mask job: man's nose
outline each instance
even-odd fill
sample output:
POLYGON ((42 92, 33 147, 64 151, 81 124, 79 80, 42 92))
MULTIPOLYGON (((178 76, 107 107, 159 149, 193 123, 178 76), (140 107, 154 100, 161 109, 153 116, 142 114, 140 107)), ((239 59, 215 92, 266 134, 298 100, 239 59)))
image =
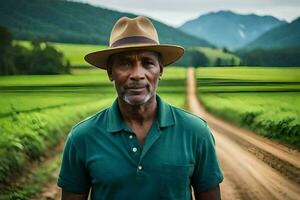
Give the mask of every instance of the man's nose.
POLYGON ((132 69, 132 73, 131 74, 130 79, 135 80, 140 80, 145 78, 145 72, 143 67, 140 62, 136 62, 138 63, 135 63, 132 69))

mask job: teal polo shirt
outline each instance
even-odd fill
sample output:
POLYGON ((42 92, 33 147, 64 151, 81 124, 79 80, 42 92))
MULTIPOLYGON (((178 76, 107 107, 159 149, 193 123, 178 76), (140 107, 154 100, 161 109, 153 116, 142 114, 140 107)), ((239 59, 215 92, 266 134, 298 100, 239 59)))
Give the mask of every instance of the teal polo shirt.
POLYGON ((117 100, 108 108, 81 122, 74 126, 69 135, 64 150, 60 174, 58 180, 58 186, 69 192, 78 193, 87 193, 91 187, 91 199, 96 200, 114 200, 127 199, 154 200, 159 199, 182 200, 191 199, 191 186, 198 192, 204 192, 217 186, 224 179, 218 163, 214 145, 214 139, 205 121, 194 115, 166 103, 157 95, 157 117, 150 129, 143 146, 140 146, 133 130, 124 122, 120 113, 117 100))

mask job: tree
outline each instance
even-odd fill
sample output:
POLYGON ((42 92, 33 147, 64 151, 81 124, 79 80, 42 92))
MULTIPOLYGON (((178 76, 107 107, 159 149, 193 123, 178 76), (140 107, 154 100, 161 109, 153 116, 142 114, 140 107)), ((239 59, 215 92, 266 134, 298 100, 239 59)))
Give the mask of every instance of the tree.
POLYGON ((184 54, 183 57, 178 60, 174 65, 185 66, 195 66, 193 67, 202 66, 207 66, 209 61, 205 54, 200 51, 196 49, 187 49, 184 54))
POLYGON ((225 53, 229 53, 228 49, 225 47, 221 50, 225 53))
POLYGON ((193 50, 190 52, 191 56, 191 65, 196 67, 203 66, 207 66, 208 64, 208 59, 205 54, 197 50, 193 50))
POLYGON ((11 74, 13 74, 15 71, 15 67, 13 63, 12 56, 12 36, 8 29, 2 26, 0 26, 0 74, 6 75, 11 74))
POLYGON ((65 73, 69 73, 67 74, 71 73, 71 65, 69 59, 66 60, 65 69, 65 73))
POLYGON ((235 66, 235 61, 234 57, 232 57, 230 62, 231 66, 235 66))
POLYGON ((39 40, 34 40, 31 42, 32 46, 32 50, 26 48, 19 45, 12 45, 12 36, 10 32, 4 27, 0 27, 0 75, 23 74, 53 74, 70 73, 70 62, 65 60, 63 54, 55 49, 55 48, 46 43, 43 43, 39 40))
POLYGON ((30 63, 30 59, 31 51, 28 49, 24 47, 19 45, 15 45, 13 48, 13 61, 16 69, 16 73, 19 74, 27 74, 29 70, 30 63))
POLYGON ((215 62, 215 66, 221 66, 222 62, 222 59, 218 57, 217 58, 215 62))
POLYGON ((299 60, 300 54, 300 47, 296 48, 292 48, 272 49, 255 49, 251 51, 247 52, 240 53, 244 65, 255 66, 300 66, 300 58, 299 60))
POLYGON ((30 62, 29 73, 32 74, 58 74, 65 73, 65 71, 64 58, 62 53, 57 51, 55 48, 46 43, 45 48, 41 48, 41 44, 40 43, 36 43, 33 45, 35 45, 31 53, 30 58, 30 62))

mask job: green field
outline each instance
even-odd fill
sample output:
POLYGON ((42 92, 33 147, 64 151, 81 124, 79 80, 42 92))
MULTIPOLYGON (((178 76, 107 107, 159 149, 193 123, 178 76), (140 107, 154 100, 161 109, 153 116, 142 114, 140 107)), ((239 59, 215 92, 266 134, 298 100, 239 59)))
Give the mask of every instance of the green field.
MULTIPOLYGON (((59 51, 63 53, 66 58, 70 61, 71 66, 75 67, 88 66, 90 65, 84 60, 84 56, 89 53, 96 51, 98 51, 102 49, 107 48, 107 46, 101 45, 80 44, 57 43, 51 42, 47 42, 52 45, 59 51)), ((25 47, 29 48, 31 47, 30 42, 26 41, 18 41, 15 43, 17 43, 25 47)))
POLYGON ((205 47, 202 47, 198 48, 198 50, 205 54, 208 57, 209 61, 208 65, 210 66, 214 66, 216 63, 218 58, 222 59, 221 64, 226 65, 239 65, 241 61, 239 57, 231 53, 226 53, 221 49, 217 49, 205 47))
MULTIPOLYGON (((93 70, 83 69, 78 69, 73 71, 73 75, 17 76, 6 76, 0 77, 0 130, 1 134, 0 141, 0 183, 10 182, 12 177, 19 173, 26 164, 32 160, 38 160, 50 147, 54 146, 65 137, 72 125, 92 114, 110 105, 116 96, 113 84, 108 80, 106 71, 98 69, 93 70)), ((165 70, 158 92, 161 97, 171 104, 184 108, 185 106, 185 92, 186 72, 184 68, 167 67, 165 70)), ((0 199, 12 199, 18 196, 9 197, 0 195, 0 199)), ((33 194, 28 193, 29 196, 33 194)))
MULTIPOLYGON (((71 66, 77 67, 88 66, 90 65, 85 61, 84 60, 84 56, 89 53, 91 52, 98 51, 102 49, 107 48, 107 46, 99 45, 76 44, 75 44, 59 43, 48 42, 52 45, 58 50, 61 51, 70 62, 71 66)), ((229 53, 224 53, 222 49, 217 49, 203 47, 197 48, 197 49, 202 52, 207 56, 209 61, 208 65, 214 65, 216 62, 217 58, 218 58, 222 59, 222 63, 225 64, 230 65, 233 59, 234 64, 237 65, 240 63, 240 58, 233 54, 229 53)), ((16 41, 15 43, 19 44, 25 47, 30 48, 31 46, 29 41, 16 41)))
POLYGON ((71 105, 95 101, 96 98, 100 99, 101 96, 114 94, 112 83, 108 79, 105 71, 101 70, 92 70, 92 73, 87 72, 69 75, 48 75, 40 76, 36 75, 28 76, 23 75, 13 76, 5 76, 0 78, 0 86, 1 96, 0 103, 1 107, 0 116, 5 116, 12 112, 21 112, 38 110, 46 108, 60 107, 66 105, 71 105))
POLYGON ((256 67, 237 67, 233 68, 202 68, 197 70, 197 76, 198 94, 201 101, 209 111, 230 121, 243 127, 248 128, 266 137, 276 139, 300 149, 300 68, 278 68, 256 67))
POLYGON ((39 159, 48 148, 58 143, 61 138, 64 137, 72 125, 76 122, 100 109, 109 106, 115 95, 112 84, 107 80, 105 71, 98 70, 93 73, 87 73, 70 75, 40 76, 10 76, 0 77, 0 96, 1 94, 0 105, 1 109, 0 114, 0 127, 1 131, 0 144, 0 181, 9 181, 11 175, 15 172, 20 171, 25 164, 30 160, 39 159))

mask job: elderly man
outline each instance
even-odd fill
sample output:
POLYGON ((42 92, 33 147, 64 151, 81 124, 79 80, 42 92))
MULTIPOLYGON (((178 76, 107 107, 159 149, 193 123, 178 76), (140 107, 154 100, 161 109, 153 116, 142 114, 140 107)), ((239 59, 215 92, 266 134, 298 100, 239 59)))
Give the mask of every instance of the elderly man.
POLYGON ((90 190, 91 199, 96 200, 128 200, 135 199, 139 200, 180 199, 184 200, 191 199, 191 185, 193 188, 196 199, 220 199, 220 193, 219 184, 223 179, 216 155, 213 136, 204 120, 185 111, 172 106, 164 102, 156 93, 159 81, 162 76, 164 67, 174 62, 182 56, 184 52, 183 47, 172 45, 160 45, 156 31, 150 20, 142 16, 132 19, 124 17, 117 21, 111 33, 109 49, 91 53, 85 57, 86 61, 97 67, 107 70, 108 78, 114 82, 118 97, 110 107, 81 122, 74 126, 66 142, 58 184, 62 189, 62 200, 86 200, 90 190))

